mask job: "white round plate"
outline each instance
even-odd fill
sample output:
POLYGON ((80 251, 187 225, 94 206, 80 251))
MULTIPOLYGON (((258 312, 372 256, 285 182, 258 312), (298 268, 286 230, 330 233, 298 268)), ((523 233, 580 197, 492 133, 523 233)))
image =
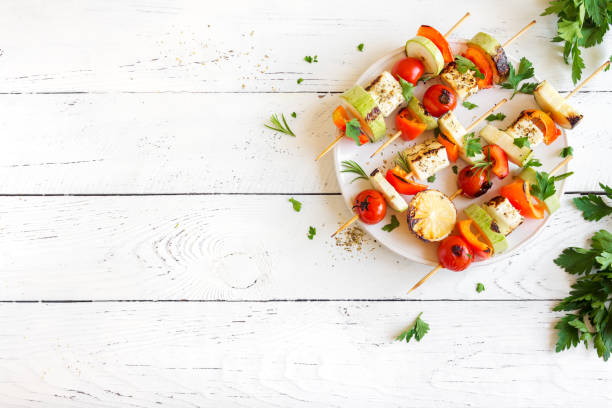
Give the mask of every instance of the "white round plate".
MULTIPOLYGON (((344 138, 335 147, 334 156, 337 178, 345 201, 352 213, 353 198, 361 191, 372 186, 365 180, 350 181, 354 179, 354 173, 341 173, 341 161, 353 160, 360 164, 368 174, 377 167, 384 173, 393 166, 396 154, 412 145, 433 137, 433 131, 426 131, 415 140, 408 142, 399 138, 371 160, 370 156, 384 141, 358 146, 350 139, 344 138)), ((391 250, 411 260, 424 264, 438 265, 437 243, 427 243, 417 238, 409 228, 405 213, 398 213, 388 207, 386 218, 378 224, 372 225, 361 223, 362 228, 369 232, 375 239, 391 250), (382 231, 382 226, 390 222, 391 215, 396 215, 401 225, 391 232, 382 231)), ((510 98, 512 91, 496 87, 480 91, 468 99, 479 107, 469 111, 459 102, 454 112, 465 128, 503 98, 510 98)), ((548 213, 543 220, 527 219, 507 237, 509 245, 508 250, 487 260, 473 265, 487 265, 505 259, 535 236, 550 219, 548 213)), ((562 134, 550 145, 541 144, 534 148, 534 157, 539 159, 543 165, 536 170, 548 172, 562 160, 560 153, 563 147, 568 145, 565 131, 561 128, 562 134)), ((490 123, 499 128, 504 129, 511 124, 523 109, 539 109, 532 95, 518 94, 497 110, 507 116, 505 120, 490 123)), ((497 194, 502 186, 511 182, 521 169, 511 163, 511 174, 503 180, 493 178, 493 186, 488 193, 475 199, 469 199, 461 195, 454 200, 458 213, 458 220, 465 219, 462 210, 474 202, 483 203, 497 194)), ((371 65, 358 79, 357 84, 365 87, 384 70, 391 71, 395 62, 405 56, 403 48, 394 51, 371 65)), ((452 172, 452 163, 449 167, 437 173, 435 181, 427 185, 450 196, 457 190, 457 176, 452 172)), ((421 100, 426 88, 440 80, 434 79, 415 88, 415 95, 421 100)), ((388 135, 395 133, 395 112, 386 119, 388 135)), ((454 55, 461 53, 465 47, 465 42, 450 42, 454 55)), ((558 195, 563 193, 564 181, 559 181, 557 185, 558 195)), ((459 158, 455 164, 460 170, 467 165, 459 158)), ((484 121, 475 128, 476 134, 488 122, 484 121)), ((404 196, 408 203, 413 196, 404 196)), ((568 170, 566 165, 559 174, 568 170)), ((537 77, 527 81, 540 81, 537 77)), ((517 61, 512 60, 513 65, 517 66, 517 61)))

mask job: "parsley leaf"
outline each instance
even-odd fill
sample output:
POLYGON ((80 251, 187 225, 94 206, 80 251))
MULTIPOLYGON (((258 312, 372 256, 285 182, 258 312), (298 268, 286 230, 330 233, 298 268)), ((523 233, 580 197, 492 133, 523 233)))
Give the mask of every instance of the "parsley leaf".
POLYGON ((569 156, 573 156, 573 148, 570 146, 566 146, 568 147, 563 148, 560 154, 560 156, 564 158, 569 156))
POLYGON ((400 77, 399 76, 399 81, 402 88, 402 94, 406 102, 409 102, 410 100, 413 96, 414 86, 409 82, 400 77))
POLYGON ((483 283, 477 283, 476 287, 476 291, 479 293, 483 292, 485 289, 485 287, 483 283))
POLYGON ((396 216, 392 214, 391 218, 391 222, 382 227, 382 230, 389 232, 393 231, 396 228, 400 226, 399 222, 396 216))
POLYGON ((512 89, 513 93, 511 99, 518 93, 525 93, 532 94, 535 88, 539 84, 533 83, 523 84, 519 89, 519 83, 534 76, 534 69, 532 63, 524 57, 522 57, 519 63, 518 71, 516 71, 512 63, 509 67, 510 69, 508 81, 501 84, 502 87, 506 89, 512 89))
POLYGON ((361 129, 359 121, 355 118, 352 119, 346 123, 345 135, 350 138, 354 140, 359 147, 361 144, 360 137, 359 137, 361 133, 361 129))
POLYGON ((479 106, 468 101, 463 101, 462 103, 462 107, 463 106, 469 110, 475 109, 479 106))
POLYGON ((474 76, 477 78, 484 79, 484 75, 476 66, 472 61, 462 56, 457 55, 455 58, 456 68, 459 73, 463 74, 470 70, 474 71, 474 76))
POLYGON ((436 179, 436 175, 434 174, 430 176, 427 179, 427 181, 431 183, 435 181, 436 179))
POLYGON ((429 325, 420 318, 422 311, 417 317, 414 324, 410 327, 398 335, 395 339, 397 341, 404 341, 409 342, 414 335, 415 340, 419 342, 430 329, 429 325))
POLYGON ((309 56, 305 56, 303 60, 309 63, 316 63, 318 62, 317 55, 313 56, 315 57, 309 56))
POLYGON ((292 203, 293 208, 296 212, 300 212, 302 204, 302 203, 298 201, 293 198, 290 198, 288 201, 292 203))
POLYGON ((529 160, 523 167, 525 169, 529 167, 541 167, 542 165, 542 164, 539 159, 535 158, 533 158, 529 160))
POLYGON ((471 157, 475 157, 477 153, 482 153, 482 146, 479 138, 474 136, 474 132, 469 133, 463 136, 464 140, 464 144, 466 153, 466 156, 471 157))
POLYGON ((297 84, 301 84, 302 83, 304 79, 302 78, 298 78, 297 80, 297 84))
MULTIPOLYGON (((584 219, 589 221, 598 220, 608 215, 612 214, 612 206, 606 204, 601 196, 593 194, 589 194, 586 196, 579 197, 572 199, 577 208, 582 211, 584 219)), ((600 182, 600 187, 602 188, 609 199, 612 199, 612 188, 600 182)))
POLYGON ((364 46, 363 42, 362 44, 361 42, 357 47, 357 49, 361 52, 363 52, 364 46))
POLYGON ((536 183, 532 185, 530 191, 533 196, 538 198, 543 201, 549 197, 553 196, 556 192, 555 184, 554 183, 568 177, 573 174, 573 172, 565 173, 561 175, 557 176, 549 176, 549 174, 545 172, 536 172, 536 183))
POLYGON ((530 143, 528 137, 521 137, 519 138, 515 138, 513 142, 513 144, 520 148, 526 147, 530 147, 530 143))
POLYGON ((506 117, 506 115, 500 112, 501 113, 493 114, 489 114, 485 119, 487 122, 498 121, 504 120, 506 117))
POLYGON ((291 115, 293 118, 296 118, 297 116, 296 112, 292 112, 291 115))
POLYGON ((311 226, 310 225, 308 235, 308 239, 312 240, 313 238, 316 234, 316 228, 315 228, 311 226))
POLYGON ((453 173, 456 174, 458 173, 458 169, 457 165, 453 165, 452 168, 453 173))

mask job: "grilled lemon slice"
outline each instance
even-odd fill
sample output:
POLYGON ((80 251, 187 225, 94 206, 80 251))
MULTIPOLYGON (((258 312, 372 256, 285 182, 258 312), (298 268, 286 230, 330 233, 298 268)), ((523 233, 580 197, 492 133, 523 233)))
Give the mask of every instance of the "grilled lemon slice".
POLYGON ((447 237, 451 232, 455 226, 457 215, 456 208, 450 199, 444 194, 437 190, 429 189, 416 194, 409 205, 408 212, 408 223, 412 231, 421 239, 428 242, 439 241, 447 237))

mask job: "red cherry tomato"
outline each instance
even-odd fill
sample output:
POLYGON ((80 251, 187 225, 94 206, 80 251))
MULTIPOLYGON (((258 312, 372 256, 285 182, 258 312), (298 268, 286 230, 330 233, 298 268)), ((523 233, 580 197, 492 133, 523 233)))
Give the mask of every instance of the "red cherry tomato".
POLYGON ((395 64, 392 70, 392 74, 398 81, 400 77, 416 86, 418 80, 421 78, 424 72, 424 66, 420 59, 408 57, 400 60, 395 64))
POLYGON ((432 27, 427 25, 423 25, 418 28, 417 35, 425 37, 432 41, 440 51, 444 59, 444 63, 447 64, 455 60, 449 45, 446 39, 442 34, 432 27))
POLYGON ((473 221, 474 220, 468 219, 457 222, 457 226, 461 235, 470 246, 473 252, 475 258, 474 261, 481 261, 490 258, 493 252, 490 246, 488 245, 487 240, 481 232, 477 229, 475 233, 472 229, 473 221))
POLYGON ((498 178, 502 179, 506 177, 509 173, 509 168, 507 156, 505 152, 502 148, 497 145, 487 145, 481 148, 486 160, 492 163, 491 166, 491 170, 498 178))
POLYGON ((426 127, 425 123, 419 121, 415 114, 411 110, 404 108, 399 111, 396 117, 396 128, 402 132, 401 137, 405 140, 413 140, 425 131, 426 127))
POLYGON ((463 56, 473 62, 478 69, 484 76, 484 78, 477 78, 477 83, 479 88, 482 89, 490 88, 493 84, 493 71, 487 55, 485 54, 479 49, 473 47, 469 47, 464 51, 463 56))
POLYGON ((387 181, 393 186, 398 193, 408 195, 413 195, 428 188, 428 186, 416 183, 408 178, 408 173, 398 166, 395 166, 394 168, 387 171, 386 176, 387 181))
POLYGON ((356 196, 353 208, 359 215, 360 219, 367 224, 375 224, 381 221, 386 216, 387 205, 382 194, 375 190, 369 189, 363 191, 356 196))
POLYGON ((465 196, 472 198, 480 196, 486 193, 492 186, 488 176, 489 168, 475 168, 472 166, 467 166, 461 170, 458 176, 458 184, 465 196))
POLYGON ((423 97, 423 104, 426 110, 432 115, 436 117, 440 117, 445 113, 455 108, 457 104, 457 94, 450 88, 439 83, 428 88, 423 97))
POLYGON ((471 263, 473 259, 473 254, 471 249, 467 242, 461 237, 457 235, 450 235, 441 242, 438 248, 438 255, 440 263, 444 268, 455 271, 461 271, 467 268, 471 263))
POLYGON ((505 196, 518 211, 525 217, 539 219, 544 218, 544 204, 537 198, 532 196, 530 192, 530 184, 526 181, 518 180, 501 188, 500 193, 504 198, 505 196))

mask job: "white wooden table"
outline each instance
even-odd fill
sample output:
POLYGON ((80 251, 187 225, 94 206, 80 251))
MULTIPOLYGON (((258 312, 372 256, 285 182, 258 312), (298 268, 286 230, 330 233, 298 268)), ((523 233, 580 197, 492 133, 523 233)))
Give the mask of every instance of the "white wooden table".
MULTIPOLYGON (((334 130, 329 117, 338 93, 349 87, 368 65, 405 41, 424 22, 445 29, 467 10, 474 15, 455 32, 458 38, 483 30, 503 40, 535 16, 539 23, 507 51, 513 56, 530 58, 539 74, 565 92, 572 89, 569 70, 551 40, 555 31, 554 17, 538 17, 547 1, 448 1, 335 2, 165 1, 7 1, 0 2, 0 130, 3 142, 0 157, 0 407, 269 407, 342 406, 365 407, 531 407, 612 405, 612 366, 582 348, 555 355, 553 326, 559 315, 550 310, 569 290, 570 278, 551 261, 567 245, 582 245, 597 228, 612 228, 611 220, 585 223, 569 200, 580 192, 598 190, 598 181, 612 184, 612 140, 608 118, 612 109, 612 75, 601 75, 575 96, 575 104, 587 114, 583 124, 570 136, 576 155, 562 207, 534 245, 504 263, 463 273, 442 272, 410 297, 404 293, 429 267, 410 263, 367 238, 361 251, 347 251, 328 238, 340 219, 348 217, 335 178, 331 156, 316 164, 312 159, 331 139, 334 130), (421 343, 396 343, 392 339, 421 312, 432 329, 421 343), (272 113, 298 113, 290 122, 298 138, 270 132, 262 126, 272 113), (295 214, 287 200, 292 196, 304 203, 302 211, 295 214), (305 237, 310 224, 319 232, 312 242, 305 237), (307 64, 302 57, 317 54, 319 63, 307 64), (485 283, 486 292, 475 293, 476 282, 485 283)), ((587 74, 612 53, 610 36, 604 46, 586 51, 587 74)))

